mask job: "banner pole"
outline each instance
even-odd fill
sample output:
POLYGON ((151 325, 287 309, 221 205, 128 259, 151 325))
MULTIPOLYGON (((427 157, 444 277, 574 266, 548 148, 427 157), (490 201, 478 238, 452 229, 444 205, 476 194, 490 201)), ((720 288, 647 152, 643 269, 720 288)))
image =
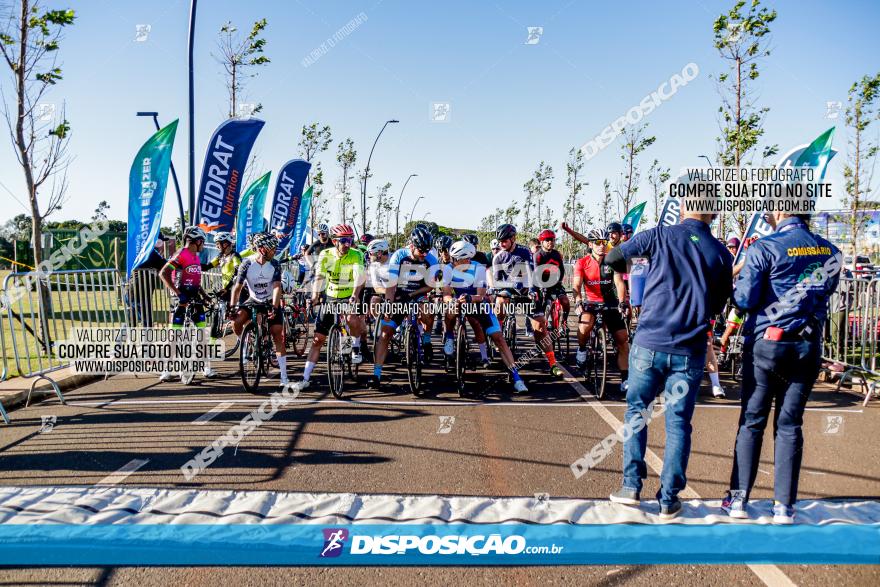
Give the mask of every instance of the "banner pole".
POLYGON ((195 154, 194 135, 194 128, 195 124, 194 115, 194 64, 193 51, 197 0, 191 0, 190 18, 188 44, 188 88, 189 110, 189 192, 189 205, 190 225, 198 224, 198 214, 195 208, 195 171, 194 158, 195 154))

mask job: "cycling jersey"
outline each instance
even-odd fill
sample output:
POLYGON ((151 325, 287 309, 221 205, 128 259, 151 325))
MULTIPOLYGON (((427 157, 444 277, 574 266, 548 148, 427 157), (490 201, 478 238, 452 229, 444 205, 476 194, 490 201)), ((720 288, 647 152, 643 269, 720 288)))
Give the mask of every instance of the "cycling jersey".
POLYGON ((477 251, 474 256, 472 260, 483 265, 488 268, 491 267, 492 262, 491 261, 487 254, 483 252, 477 251))
POLYGON ((247 258, 240 265, 237 276, 237 283, 242 284, 246 283, 249 290, 249 300, 264 303, 271 301, 274 284, 281 281, 281 265, 276 259, 260 264, 253 258, 247 258))
POLYGON ((416 274, 415 269, 408 270, 401 278, 400 274, 402 266, 406 271, 406 266, 418 266, 426 268, 438 266, 439 264, 437 258, 430 252, 426 254, 423 261, 419 261, 412 257, 411 251, 407 246, 396 251, 391 257, 389 261, 389 276, 397 286, 397 292, 402 293, 409 293, 425 287, 425 270, 420 274, 416 274))
POLYGON ((310 257, 311 259, 315 259, 326 249, 333 247, 332 241, 328 239, 325 243, 319 240, 314 241, 306 250, 306 255, 310 257))
POLYGON ((340 257, 337 249, 333 247, 325 250, 319 255, 315 269, 316 276, 325 278, 327 282, 326 293, 328 298, 342 299, 351 297, 358 282, 364 271, 364 259, 360 251, 352 246, 345 255, 340 257))
POLYGON ((375 260, 370 262, 367 269, 369 275, 368 286, 373 288, 374 290, 383 292, 392 282, 392 281, 389 271, 389 262, 381 263, 375 260))
POLYGON ((200 260, 197 254, 192 252, 187 248, 183 248, 176 253, 167 263, 174 269, 173 278, 175 285, 178 289, 185 288, 199 288, 201 285, 201 265, 200 260))
POLYGON ((452 265, 447 266, 448 270, 444 270, 444 274, 449 276, 448 281, 444 279, 454 291, 456 295, 473 295, 477 294, 478 288, 487 288, 487 274, 485 266, 475 261, 471 261, 468 265, 460 265, 456 267, 452 265))
POLYGON ((548 252, 540 248, 534 256, 534 264, 536 268, 544 266, 539 277, 541 286, 548 288, 561 285, 565 274, 564 262, 562 257, 558 250, 554 249, 548 252))
POLYGON ((616 305, 618 301, 613 277, 615 272, 610 267, 599 262, 590 254, 577 261, 574 268, 574 274, 581 277, 587 302, 602 303, 608 305, 616 305))
POLYGON ((231 285, 236 275, 237 270, 242 261, 241 255, 235 252, 228 255, 216 257, 206 264, 210 268, 220 267, 222 287, 225 288, 231 285))
POLYGON ((492 268, 493 284, 495 288, 512 288, 519 289, 532 286, 531 275, 534 267, 531 252, 524 246, 517 244, 512 251, 501 250, 492 258, 492 268))

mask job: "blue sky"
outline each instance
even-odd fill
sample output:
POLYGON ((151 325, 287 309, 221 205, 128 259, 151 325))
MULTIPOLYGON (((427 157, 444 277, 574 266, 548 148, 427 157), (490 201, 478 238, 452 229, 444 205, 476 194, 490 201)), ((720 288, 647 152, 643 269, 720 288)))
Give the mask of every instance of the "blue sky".
MULTIPOLYGON (((390 180, 395 198, 409 173, 418 173, 407 189, 401 209, 407 213, 418 196, 423 196, 416 217, 430 211, 430 220, 453 226, 476 226, 484 215, 522 196, 522 186, 542 159, 554 167, 555 179, 547 200, 558 213, 565 195, 564 173, 568 150, 586 142, 691 61, 700 66, 699 76, 644 119, 658 141, 644 153, 644 170, 655 157, 674 170, 703 163, 697 156, 714 153, 719 99, 710 76, 722 71, 723 63, 712 46, 712 20, 733 5, 732 0, 683 2, 540 1, 534 2, 451 1, 420 3, 393 0, 358 2, 298 0, 201 0, 196 41, 196 157, 198 178, 207 140, 225 116, 227 99, 219 66, 213 59, 219 27, 229 19, 245 30, 256 18, 268 18, 266 54, 273 60, 248 86, 248 100, 263 102, 266 124, 255 149, 265 170, 275 171, 295 154, 301 126, 316 120, 333 127, 334 145, 323 157, 327 182, 336 181, 335 144, 351 136, 359 152, 358 168, 362 167, 377 132, 389 117, 402 122, 387 129, 373 155, 371 190, 390 180), (360 12, 367 20, 313 64, 304 68, 301 60, 360 12), (449 123, 431 122, 431 103, 449 102, 452 110, 449 123), (525 44, 528 25, 545 27, 539 44, 525 44)), ((186 48, 189 2, 182 0, 100 0, 53 2, 49 4, 75 8, 79 17, 61 45, 65 78, 45 101, 65 103, 72 129, 69 201, 53 219, 89 217, 100 199, 111 202, 111 219, 127 216, 127 178, 132 158, 152 131, 151 121, 134 117, 137 110, 158 110, 163 122, 181 118, 173 161, 186 188, 186 48), (152 26, 147 42, 134 42, 138 23, 152 26)), ((773 29, 773 54, 765 60, 758 83, 760 104, 770 107, 764 143, 778 143, 782 150, 811 140, 831 125, 838 124, 835 147, 846 150, 842 119, 825 119, 825 101, 844 100, 852 82, 878 69, 880 2, 783 2, 767 3, 780 12, 773 29)), ((26 211, 3 186, 24 203, 22 175, 8 141, 0 141, 0 193, 4 194, 0 222, 26 211)), ((622 169, 617 142, 586 163, 586 202, 596 208, 603 178, 614 180, 622 169)), ((168 188, 164 224, 172 223, 176 208, 173 189, 168 188)), ((828 176, 839 180, 845 152, 833 161, 828 176)))

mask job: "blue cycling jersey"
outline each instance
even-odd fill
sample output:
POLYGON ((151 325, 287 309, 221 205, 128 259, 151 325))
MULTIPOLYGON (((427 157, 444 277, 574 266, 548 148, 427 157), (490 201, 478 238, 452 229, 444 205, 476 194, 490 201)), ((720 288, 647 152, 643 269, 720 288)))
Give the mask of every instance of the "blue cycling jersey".
POLYGON ((485 266, 475 261, 471 261, 468 265, 460 265, 456 267, 451 264, 446 266, 444 273, 444 282, 447 282, 456 295, 473 295, 477 294, 478 288, 487 288, 487 274, 485 266))
POLYGON ((397 292, 412 292, 425 286, 425 279, 427 272, 427 268, 433 267, 437 270, 442 270, 436 257, 429 252, 422 261, 416 260, 413 256, 408 246, 396 251, 391 257, 388 264, 388 274, 391 284, 397 283, 397 292), (403 275, 400 274, 403 268, 403 275))

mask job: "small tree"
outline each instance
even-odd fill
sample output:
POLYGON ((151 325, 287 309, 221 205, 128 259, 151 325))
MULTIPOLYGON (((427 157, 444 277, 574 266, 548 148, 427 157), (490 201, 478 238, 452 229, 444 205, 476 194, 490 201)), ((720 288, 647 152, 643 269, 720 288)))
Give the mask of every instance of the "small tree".
POLYGON ((110 204, 105 200, 101 200, 98 204, 96 208, 92 217, 92 221, 105 220, 107 219, 106 211, 110 210, 110 204))
POLYGON ((625 140, 621 147, 620 157, 624 164, 624 169, 621 175, 618 190, 619 203, 622 207, 621 215, 625 215, 634 204, 641 178, 638 160, 639 155, 656 141, 656 136, 646 136, 647 123, 641 125, 627 127, 621 133, 625 140))
MULTIPOLYGON (((237 28, 230 22, 224 23, 219 32, 218 47, 219 55, 214 57, 223 68, 226 86, 229 96, 229 118, 236 118, 236 109, 245 90, 247 80, 256 76, 258 67, 268 64, 270 60, 264 53, 266 41, 262 36, 268 21, 264 18, 255 22, 249 34, 242 39, 237 28)), ((250 114, 259 113, 262 109, 262 104, 257 103, 250 114)))
POLYGON ((660 165, 658 160, 654 159, 648 171, 648 182, 651 188, 651 194, 654 211, 654 221, 655 225, 659 224, 660 216, 660 211, 665 203, 666 195, 666 184, 670 178, 670 168, 664 168, 660 165))
POLYGON ((388 224, 391 210, 394 208, 391 202, 391 198, 388 193, 392 184, 388 181, 378 189, 375 198, 375 212, 376 216, 375 231, 377 235, 383 234, 387 234, 388 230, 388 224))
MULTIPOLYGON (((328 149, 332 141, 332 135, 330 127, 327 124, 320 128, 319 123, 316 122, 309 125, 302 125, 300 140, 298 144, 302 158, 311 163, 315 157, 328 149)), ((318 199, 319 194, 317 189, 313 189, 310 217, 312 226, 316 226, 317 209, 319 205, 318 199)), ((307 180, 307 186, 313 186, 314 178, 319 172, 319 163, 311 168, 307 180)))
POLYGON ((314 227, 321 223, 329 223, 329 206, 326 200, 323 196, 324 186, 324 173, 322 168, 322 164, 320 161, 316 163, 314 172, 311 176, 313 193, 312 198, 311 221, 311 226, 314 227))
POLYGON ((533 175, 523 186, 525 197, 523 208, 523 223, 519 233, 530 236, 542 228, 543 214, 545 210, 544 199, 545 194, 550 190, 553 177, 553 168, 542 160, 533 175), (531 216, 533 207, 535 211, 535 217, 531 216))
MULTIPOLYGON (((562 213, 563 218, 574 230, 585 233, 586 227, 580 222, 586 211, 587 224, 589 224, 589 214, 581 200, 580 193, 590 183, 580 181, 579 176, 585 165, 583 153, 579 148, 572 148, 569 152, 569 158, 566 164, 566 180, 565 184, 568 190, 562 213)), ((562 243, 561 247, 565 255, 570 256, 574 253, 575 243, 574 239, 567 238, 562 243)))
POLYGON ((343 173, 338 185, 341 200, 340 203, 340 214, 342 219, 342 223, 347 224, 349 217, 348 211, 351 204, 350 181, 351 180, 350 173, 356 162, 357 158, 357 151, 355 150, 354 143, 351 138, 348 138, 338 144, 336 159, 343 173))
POLYGON ((859 209, 872 207, 873 190, 872 183, 878 149, 878 135, 867 132, 869 127, 878 117, 877 101, 880 90, 880 72, 873 77, 864 76, 850 87, 848 94, 845 122, 848 132, 848 146, 847 159, 844 169, 846 195, 844 199, 844 204, 850 212, 848 220, 851 229, 853 248, 853 262, 858 252, 858 239, 868 220, 867 215, 859 215, 859 209))
POLYGON ((600 208, 602 216, 603 228, 607 227, 610 221, 610 217, 612 210, 613 201, 610 182, 608 179, 604 179, 603 184, 603 192, 602 199, 600 203, 600 208))

